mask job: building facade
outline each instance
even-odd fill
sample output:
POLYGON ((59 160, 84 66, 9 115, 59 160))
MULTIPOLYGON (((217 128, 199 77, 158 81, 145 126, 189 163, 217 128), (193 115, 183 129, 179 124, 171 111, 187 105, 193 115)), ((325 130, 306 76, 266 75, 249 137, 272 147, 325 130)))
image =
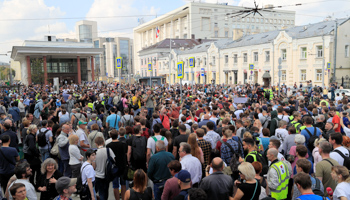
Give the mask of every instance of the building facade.
POLYGON ((95 21, 81 20, 83 21, 78 21, 75 26, 76 36, 78 42, 83 42, 92 43, 93 39, 98 37, 97 24, 97 22, 95 21))
MULTIPOLYGON (((324 80, 324 85, 328 86, 333 75, 334 65, 334 59, 336 62, 336 80, 339 84, 342 77, 346 81, 346 78, 350 76, 350 61, 348 55, 348 47, 349 39, 347 36, 350 32, 350 23, 348 19, 338 20, 337 51, 336 56, 334 56, 334 39, 335 21, 327 21, 309 25, 290 28, 284 30, 274 31, 245 36, 235 40, 231 39, 224 39, 213 42, 204 43, 188 50, 172 50, 173 58, 171 61, 174 64, 180 61, 184 61, 185 75, 183 80, 206 84, 214 83, 219 84, 227 84, 262 83, 262 76, 267 70, 271 76, 272 85, 277 85, 280 78, 280 82, 290 86, 312 80, 314 84, 321 86, 324 80), (188 68, 188 59, 193 56, 196 62, 194 68, 188 68), (251 71, 248 66, 254 66, 251 71)), ((170 83, 175 83, 179 82, 175 68, 171 68, 171 79, 170 83)), ((169 68, 165 65, 167 61, 163 60, 164 67, 159 70, 160 73, 169 73, 169 68)), ((345 82, 345 86, 349 83, 345 82)))
POLYGON ((251 15, 244 18, 241 16, 232 17, 235 15, 231 14, 244 9, 243 7, 205 3, 196 3, 192 2, 185 5, 148 22, 140 25, 134 29, 134 36, 135 46, 134 50, 135 70, 140 72, 141 60, 137 53, 143 49, 153 45, 167 38, 188 39, 193 39, 197 38, 204 39, 215 39, 232 38, 234 34, 233 30, 240 29, 244 31, 244 34, 251 34, 280 29, 284 27, 293 27, 295 23, 295 12, 290 11, 276 10, 273 12, 260 11, 263 17, 256 15, 255 16, 251 15))
POLYGON ((22 84, 31 85, 32 83, 41 84, 46 84, 53 83, 53 78, 59 78, 61 83, 76 83, 80 84, 84 81, 91 81, 95 79, 94 60, 94 56, 99 55, 103 52, 103 49, 98 48, 94 48, 92 43, 62 42, 51 39, 55 36, 50 36, 51 40, 47 41, 47 36, 45 41, 33 41, 25 40, 22 46, 12 46, 11 62, 20 62, 21 80, 22 84), (36 76, 36 73, 43 73, 43 79, 35 81, 33 81, 33 77, 36 76))

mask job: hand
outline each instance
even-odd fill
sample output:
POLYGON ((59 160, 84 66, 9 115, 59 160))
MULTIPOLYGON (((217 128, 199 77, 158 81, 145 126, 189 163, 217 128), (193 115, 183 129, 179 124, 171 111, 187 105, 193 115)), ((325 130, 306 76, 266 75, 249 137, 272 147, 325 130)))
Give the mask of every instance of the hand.
POLYGON ((95 200, 95 197, 93 196, 92 195, 91 200, 95 200))
POLYGON ((58 181, 54 178, 50 178, 52 179, 49 179, 49 183, 52 184, 54 184, 58 181))
POLYGON ((237 187, 240 183, 241 185, 241 182, 237 180, 234 182, 235 187, 236 185, 237 187))
POLYGON ((39 187, 38 189, 43 192, 47 191, 47 190, 46 186, 42 187, 39 187))
POLYGON ((245 161, 244 160, 244 159, 240 157, 239 156, 239 161, 240 163, 245 161))

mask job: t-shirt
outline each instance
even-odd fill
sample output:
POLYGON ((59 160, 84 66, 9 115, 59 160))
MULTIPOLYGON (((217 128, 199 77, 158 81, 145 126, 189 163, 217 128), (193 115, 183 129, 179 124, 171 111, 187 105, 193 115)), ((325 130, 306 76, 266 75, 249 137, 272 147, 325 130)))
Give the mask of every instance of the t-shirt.
POLYGON ((93 182, 95 181, 95 177, 96 173, 92 165, 86 161, 87 162, 84 162, 80 170, 81 172, 82 184, 84 185, 87 181, 88 178, 92 178, 92 182, 93 182))
POLYGON ((238 187, 244 194, 244 195, 241 199, 259 200, 259 196, 261 192, 261 187, 259 181, 255 182, 257 183, 242 183, 238 185, 238 187), (254 198, 252 198, 253 196, 254 194, 254 198))
POLYGON ((14 165, 16 162, 15 158, 19 156, 18 152, 17 152, 16 148, 10 147, 1 147, 2 154, 1 152, 0 155, 0 174, 12 174, 14 173, 14 169, 15 165, 14 165), (11 163, 10 163, 3 157, 5 156, 10 162, 11 160, 11 163))
MULTIPOLYGON (((44 131, 48 130, 45 134, 47 144, 43 147, 40 147, 39 145, 39 149, 48 149, 49 147, 48 145, 50 144, 49 139, 51 137, 53 137, 52 131, 47 129, 48 128, 41 128, 40 131, 42 132, 46 132, 44 131)), ((39 129, 36 134, 37 137, 39 134, 39 129)), ((51 149, 51 144, 50 147, 51 149)))
MULTIPOLYGON (((306 195, 302 195, 297 198, 297 200, 323 200, 323 197, 313 194, 304 194, 306 195)), ((326 196, 327 200, 331 200, 327 197, 326 196)))
POLYGON ((333 117, 332 122, 334 125, 337 124, 338 124, 338 126, 335 130, 335 132, 340 132, 341 129, 340 120, 339 116, 335 114, 333 117))
POLYGON ((340 199, 340 197, 345 197, 349 200, 350 198, 350 183, 346 182, 342 182, 337 185, 335 190, 333 194, 333 199, 338 200, 336 199, 340 199))
MULTIPOLYGON (((181 134, 179 135, 176 137, 175 137, 174 141, 174 145, 172 146, 177 147, 177 149, 178 151, 180 147, 180 143, 183 142, 187 142, 188 138, 188 137, 187 133, 186 135, 181 134)), ((176 152, 176 159, 180 158, 179 157, 178 152, 176 152)))
POLYGON ((156 143, 154 139, 152 138, 154 137, 158 140, 156 141, 162 140, 162 137, 164 137, 163 142, 164 140, 165 146, 168 146, 168 142, 166 138, 165 137, 160 135, 155 135, 157 136, 150 137, 148 138, 147 145, 147 149, 151 149, 151 157, 154 153, 155 155, 156 149, 156 143))
MULTIPOLYGON (((95 167, 96 177, 103 179, 104 177, 105 179, 105 170, 107 158, 107 152, 106 148, 101 148, 97 150, 96 155, 96 169, 95 167)), ((114 151, 113 153, 112 149, 109 149, 110 156, 111 156, 113 160, 115 158, 114 151)))
POLYGON ((322 178, 322 182, 324 186, 325 190, 324 193, 327 194, 326 188, 329 187, 331 187, 334 192, 337 182, 332 179, 331 172, 332 165, 327 161, 325 160, 329 160, 334 166, 338 166, 339 164, 335 160, 331 158, 326 158, 328 159, 324 159, 316 164, 316 170, 315 175, 316 177, 320 177, 322 178))
POLYGON ((114 129, 119 130, 119 126, 118 124, 120 120, 120 116, 116 114, 111 114, 113 115, 108 116, 106 120, 106 121, 108 124, 110 128, 116 128, 114 129), (117 121, 116 119, 117 116, 117 121))
MULTIPOLYGON (((280 151, 278 152, 282 152, 283 146, 284 141, 287 136, 289 135, 287 130, 282 128, 283 129, 278 128, 280 129, 276 129, 275 134, 278 138, 279 139, 281 144, 278 150, 280 151)), ((284 153, 286 153, 285 151, 284 153)))
POLYGON ((339 163, 339 165, 343 166, 344 162, 344 160, 342 156, 337 152, 334 151, 334 150, 338 150, 343 153, 346 157, 349 157, 349 150, 347 149, 342 146, 340 147, 339 147, 333 150, 330 154, 330 157, 335 160, 339 163))

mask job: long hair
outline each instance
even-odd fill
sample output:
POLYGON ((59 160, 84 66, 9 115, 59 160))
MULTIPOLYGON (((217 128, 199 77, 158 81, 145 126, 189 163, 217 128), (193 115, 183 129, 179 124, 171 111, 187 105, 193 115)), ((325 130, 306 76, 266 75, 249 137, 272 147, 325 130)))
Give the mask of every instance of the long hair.
POLYGON ((197 157, 200 161, 199 148, 197 141, 196 135, 197 134, 193 133, 189 135, 187 143, 190 144, 191 148, 191 152, 192 156, 197 157))
POLYGON ((147 179, 148 179, 146 174, 142 169, 138 169, 134 174, 134 185, 133 187, 142 193, 145 191, 147 184, 147 179))

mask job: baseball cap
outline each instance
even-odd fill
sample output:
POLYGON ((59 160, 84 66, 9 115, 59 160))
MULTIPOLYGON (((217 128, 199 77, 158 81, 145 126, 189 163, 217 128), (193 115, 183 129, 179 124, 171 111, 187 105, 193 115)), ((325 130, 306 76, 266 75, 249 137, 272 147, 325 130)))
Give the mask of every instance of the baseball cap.
POLYGON ((87 124, 87 122, 81 121, 80 122, 79 120, 78 125, 83 125, 87 124))
POLYGON ((64 189, 66 189, 71 186, 76 185, 77 181, 77 178, 60 177, 55 184, 55 187, 58 193, 61 194, 62 194, 64 189))
POLYGON ((186 170, 180 170, 179 173, 178 173, 174 176, 179 179, 181 182, 188 183, 191 181, 191 174, 186 170))

